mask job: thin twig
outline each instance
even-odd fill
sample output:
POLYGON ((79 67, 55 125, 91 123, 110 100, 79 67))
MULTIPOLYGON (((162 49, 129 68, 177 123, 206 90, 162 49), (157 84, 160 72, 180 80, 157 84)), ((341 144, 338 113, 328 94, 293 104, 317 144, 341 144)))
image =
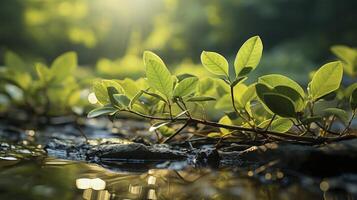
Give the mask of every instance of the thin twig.
POLYGON ((178 134, 189 124, 190 120, 187 120, 184 125, 180 128, 173 134, 171 135, 162 142, 161 141, 162 144, 166 143, 173 138, 178 134))

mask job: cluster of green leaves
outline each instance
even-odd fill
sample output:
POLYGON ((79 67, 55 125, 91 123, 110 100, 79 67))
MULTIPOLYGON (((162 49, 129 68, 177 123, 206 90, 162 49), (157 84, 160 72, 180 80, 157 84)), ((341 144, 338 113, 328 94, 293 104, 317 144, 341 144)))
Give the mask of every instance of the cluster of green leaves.
POLYGON ((130 79, 118 80, 101 80, 96 82, 93 87, 95 95, 102 106, 91 111, 87 116, 92 117, 103 115, 114 117, 119 113, 124 112, 133 113, 142 117, 154 120, 151 131, 158 131, 167 136, 174 133, 171 124, 184 121, 200 123, 220 128, 218 132, 212 132, 208 136, 217 137, 225 137, 234 136, 238 133, 254 132, 283 133, 290 131, 295 124, 296 134, 306 134, 323 136, 327 134, 334 133, 330 129, 333 123, 338 119, 345 124, 347 129, 356 112, 357 88, 356 83, 337 95, 342 80, 344 64, 340 61, 331 62, 324 65, 317 70, 308 86, 306 91, 296 82, 285 76, 277 74, 270 74, 258 78, 257 82, 247 85, 245 83, 248 74, 254 70, 258 65, 262 56, 263 46, 260 37, 254 36, 246 41, 238 51, 233 66, 229 65, 228 61, 221 55, 215 52, 203 51, 201 55, 202 65, 211 73, 217 75, 217 78, 202 78, 188 74, 172 75, 161 58, 152 52, 146 51, 143 57, 146 70, 146 79, 139 79, 135 81, 130 79), (212 106, 219 112, 225 113, 223 117, 217 122, 206 121, 200 111, 206 111, 208 106, 212 106), (349 102, 348 110, 345 102, 349 102))
POLYGON ((356 78, 357 76, 357 49, 342 45, 336 45, 331 47, 331 51, 344 63, 344 71, 349 75, 352 77, 356 78))
POLYGON ((11 104, 40 115, 56 115, 67 114, 71 112, 73 107, 79 105, 80 99, 80 88, 74 76, 74 73, 77 67, 77 56, 75 52, 68 52, 61 55, 56 58, 49 67, 42 63, 28 64, 21 58, 13 52, 9 51, 5 53, 5 66, 0 74, 1 80, 0 84, 2 89, 0 92, 7 97, 11 104))

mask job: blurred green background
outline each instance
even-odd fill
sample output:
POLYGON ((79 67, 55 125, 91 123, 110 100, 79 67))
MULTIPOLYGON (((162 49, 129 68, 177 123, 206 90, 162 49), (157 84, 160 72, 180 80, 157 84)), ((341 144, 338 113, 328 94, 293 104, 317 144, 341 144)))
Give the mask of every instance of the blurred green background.
POLYGON ((70 0, 66 1, 34 0, 0 0, 0 64, 3 65, 3 55, 6 50, 12 50, 28 60, 36 60, 49 61, 65 51, 73 50, 77 52, 79 57, 79 64, 95 68, 100 76, 120 78, 127 77, 137 78, 141 76, 144 69, 141 57, 144 50, 152 50, 160 55, 168 64, 170 68, 181 66, 176 72, 204 73, 204 69, 199 64, 199 56, 202 50, 216 51, 226 56, 232 62, 237 51, 244 41, 254 35, 260 35, 264 44, 263 59, 255 74, 279 73, 287 75, 303 83, 308 80, 307 72, 334 58, 329 49, 333 44, 343 44, 351 46, 357 46, 357 23, 356 0, 198 0, 70 0))

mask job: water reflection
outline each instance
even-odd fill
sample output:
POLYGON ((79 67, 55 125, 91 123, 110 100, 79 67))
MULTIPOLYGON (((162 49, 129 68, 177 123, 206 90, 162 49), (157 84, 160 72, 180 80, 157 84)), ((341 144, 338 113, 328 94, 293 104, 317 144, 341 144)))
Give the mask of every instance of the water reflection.
POLYGON ((90 164, 47 158, 43 158, 29 161, 21 160, 16 162, 9 160, 0 160, 0 199, 78 199, 94 200, 145 199, 239 199, 249 200, 262 199, 270 200, 301 199, 353 199, 353 196, 342 191, 335 192, 328 180, 300 182, 288 179, 282 171, 268 172, 260 177, 268 182, 258 181, 254 173, 250 178, 248 171, 239 171, 225 170, 215 171, 208 169, 197 169, 189 168, 184 170, 152 169, 143 173, 139 173, 111 171, 94 164, 90 164), (6 162, 12 162, 11 166, 4 164, 6 162))

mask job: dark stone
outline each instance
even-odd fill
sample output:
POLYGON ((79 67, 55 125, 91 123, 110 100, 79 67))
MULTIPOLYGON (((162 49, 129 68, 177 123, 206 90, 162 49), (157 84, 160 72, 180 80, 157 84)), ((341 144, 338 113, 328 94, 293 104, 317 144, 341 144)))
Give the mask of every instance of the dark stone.
POLYGON ((332 176, 350 172, 353 173, 357 172, 357 139, 347 140, 329 144, 318 146, 312 146, 283 143, 270 143, 259 146, 254 146, 244 151, 226 152, 221 152, 222 160, 235 160, 240 162, 240 166, 262 166, 274 162, 274 167, 278 168, 282 168, 299 171, 314 176, 332 176))
POLYGON ((196 151, 197 152, 193 155, 193 159, 192 160, 195 165, 198 166, 202 167, 207 166, 214 168, 218 168, 219 167, 221 158, 218 152, 215 148, 204 148, 196 151))
POLYGON ((84 141, 62 140, 54 139, 47 144, 45 148, 49 155, 56 157, 69 159, 80 160, 85 160, 97 162, 104 161, 110 161, 139 160, 143 161, 166 160, 179 160, 186 159, 186 153, 183 151, 171 149, 168 145, 161 145, 145 146, 144 144, 136 143, 123 144, 119 143, 116 144, 112 143, 106 143, 94 145, 88 143, 84 141))
POLYGON ((136 143, 129 144, 117 144, 101 145, 95 146, 88 151, 87 155, 91 160, 94 156, 98 157, 103 160, 128 160, 132 159, 137 160, 178 160, 187 158, 185 152, 170 149, 168 145, 161 145, 145 146, 144 144, 136 143))

